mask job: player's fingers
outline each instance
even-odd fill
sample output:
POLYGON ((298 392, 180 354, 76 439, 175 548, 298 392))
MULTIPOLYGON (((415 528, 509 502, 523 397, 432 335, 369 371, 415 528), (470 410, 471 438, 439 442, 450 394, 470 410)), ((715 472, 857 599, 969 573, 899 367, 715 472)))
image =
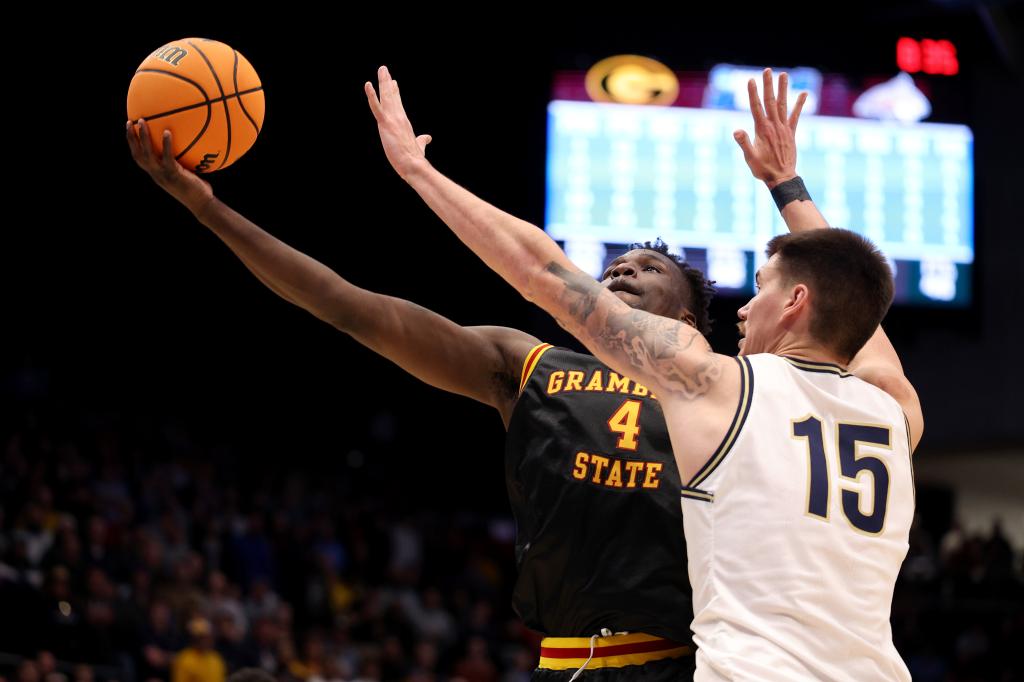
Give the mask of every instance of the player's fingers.
POLYGON ((126 124, 126 137, 130 150, 132 156, 134 160, 138 160, 138 142, 132 122, 129 119, 126 124))
POLYGON ((140 118, 138 122, 139 130, 140 151, 142 159, 148 163, 152 157, 152 145, 147 124, 146 124, 145 120, 140 118))
POLYGON ((763 70, 763 77, 764 109, 768 120, 773 121, 778 120, 777 115, 777 109, 776 100, 774 92, 773 76, 770 67, 763 70))
POLYGON ((787 120, 788 109, 787 108, 788 80, 788 73, 782 72, 779 76, 777 102, 778 120, 783 121, 787 120))
POLYGON ((749 162, 753 157, 754 150, 752 145, 746 132, 742 130, 738 130, 734 132, 733 136, 743 153, 745 160, 749 162))
POLYGON ((755 123, 755 128, 763 123, 765 117, 761 102, 754 79, 748 79, 748 96, 750 107, 755 123))
POLYGON ((432 141, 432 137, 428 134, 424 134, 417 137, 417 142, 422 152, 425 152, 427 145, 432 141))
POLYGON ((172 134, 170 130, 165 130, 163 134, 163 163, 165 170, 172 171, 176 163, 172 149, 172 134))
POLYGON ((391 102, 392 100, 393 105, 397 105, 400 109, 402 106, 401 97, 397 80, 392 80, 390 83, 390 91, 393 96, 391 102))
POLYGON ((364 85, 364 90, 366 94, 371 111, 378 123, 381 119, 381 108, 376 92, 371 82, 367 81, 364 85))
POLYGON ((392 91, 393 97, 391 106, 393 107, 395 115, 403 119, 407 119, 408 118, 403 105, 397 80, 392 80, 392 91))
POLYGON ((795 132, 803 106, 808 96, 808 92, 802 92, 798 97, 795 107, 789 118, 788 124, 791 130, 795 132))
POLYGON ((389 97, 391 90, 391 77, 387 67, 382 65, 378 70, 378 91, 380 100, 382 104, 386 103, 389 97))

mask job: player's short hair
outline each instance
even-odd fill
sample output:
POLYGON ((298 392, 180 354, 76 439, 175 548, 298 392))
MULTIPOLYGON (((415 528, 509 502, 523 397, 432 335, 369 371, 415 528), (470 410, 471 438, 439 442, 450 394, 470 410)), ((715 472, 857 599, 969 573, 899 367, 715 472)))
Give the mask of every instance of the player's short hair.
POLYGON ((708 280, 700 270, 690 265, 684 260, 678 256, 669 252, 669 246, 659 237, 653 242, 633 243, 628 246, 629 250, 643 249, 657 252, 667 257, 677 264, 687 283, 688 291, 684 293, 688 310, 694 315, 696 329, 705 336, 711 333, 712 327, 712 321, 709 315, 709 307, 712 297, 717 293, 714 287, 714 281, 708 280))
POLYGON ((766 252, 768 256, 779 255, 779 268, 790 283, 805 283, 812 290, 814 303, 810 320, 810 333, 816 339, 850 361, 875 332, 890 307, 894 293, 892 273, 884 256, 873 243, 856 233, 845 229, 831 228, 778 235, 768 242, 766 252))

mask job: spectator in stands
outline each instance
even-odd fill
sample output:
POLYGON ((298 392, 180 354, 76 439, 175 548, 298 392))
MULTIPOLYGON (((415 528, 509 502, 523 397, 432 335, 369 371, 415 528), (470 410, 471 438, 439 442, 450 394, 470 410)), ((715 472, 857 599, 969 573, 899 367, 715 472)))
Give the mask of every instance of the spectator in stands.
POLYGON ((210 622, 203 617, 194 617, 188 623, 187 631, 190 637, 190 644, 176 655, 172 662, 172 682, 225 682, 226 674, 226 666, 224 660, 213 647, 214 638, 210 622))

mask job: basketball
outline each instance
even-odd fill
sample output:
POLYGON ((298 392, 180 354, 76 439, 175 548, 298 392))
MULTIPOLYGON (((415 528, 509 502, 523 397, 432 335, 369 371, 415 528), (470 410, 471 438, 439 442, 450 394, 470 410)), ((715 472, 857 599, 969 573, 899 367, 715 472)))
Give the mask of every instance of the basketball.
POLYGON ((127 115, 132 122, 144 117, 150 127, 154 149, 160 155, 163 151, 163 130, 171 130, 174 156, 179 163, 196 173, 207 173, 231 166, 252 146, 263 124, 265 108, 263 88, 256 71, 242 54, 222 42, 200 38, 186 38, 163 45, 148 56, 137 69, 130 84, 127 97, 127 115))

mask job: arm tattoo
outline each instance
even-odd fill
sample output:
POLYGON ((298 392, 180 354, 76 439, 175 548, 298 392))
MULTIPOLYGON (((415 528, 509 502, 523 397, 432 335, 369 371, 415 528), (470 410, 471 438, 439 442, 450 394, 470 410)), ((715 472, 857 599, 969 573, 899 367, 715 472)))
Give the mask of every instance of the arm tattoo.
POLYGON ((599 316, 594 316, 603 288, 596 281, 581 273, 574 273, 555 263, 550 263, 546 269, 565 283, 562 299, 567 305, 570 326, 587 337, 591 342, 648 374, 658 374, 661 385, 684 398, 691 400, 703 396, 722 372, 716 357, 701 335, 694 333, 681 340, 682 322, 634 309, 607 311, 602 324, 599 316))
POLYGON ((581 324, 585 324, 586 320, 592 315, 595 310, 600 289, 594 280, 584 275, 573 273, 555 263, 550 263, 546 269, 565 283, 566 294, 562 297, 568 299, 569 306, 568 313, 581 324))

